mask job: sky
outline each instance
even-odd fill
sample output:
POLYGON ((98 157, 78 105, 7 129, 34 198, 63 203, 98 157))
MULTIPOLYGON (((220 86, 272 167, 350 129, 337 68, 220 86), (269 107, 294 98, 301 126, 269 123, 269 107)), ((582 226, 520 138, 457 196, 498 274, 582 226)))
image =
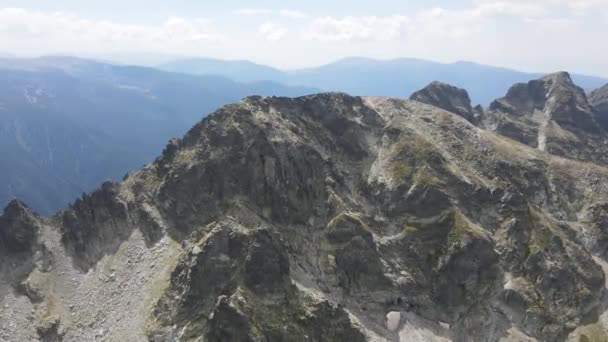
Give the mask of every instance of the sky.
POLYGON ((547 72, 562 70, 608 77, 608 0, 388 0, 368 1, 318 0, 296 1, 263 0, 253 1, 225 0, 102 0, 0 0, 0 54, 26 56, 57 54, 120 59, 130 62, 150 63, 180 56, 196 56, 226 59, 244 59, 285 69, 291 69, 320 65, 350 56, 390 59, 404 57, 425 59, 448 63, 465 60, 528 71, 547 72))

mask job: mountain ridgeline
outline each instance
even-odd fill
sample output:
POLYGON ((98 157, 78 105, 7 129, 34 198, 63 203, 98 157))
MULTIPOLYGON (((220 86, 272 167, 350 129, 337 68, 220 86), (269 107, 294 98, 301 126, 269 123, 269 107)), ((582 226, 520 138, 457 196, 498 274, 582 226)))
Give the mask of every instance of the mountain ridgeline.
POLYGON ((125 174, 151 161, 171 137, 180 136, 205 114, 220 106, 253 94, 294 96, 315 93, 314 89, 285 86, 270 82, 243 84, 218 76, 196 76, 164 72, 149 68, 116 65, 68 57, 46 57, 33 59, 0 59, 0 155, 0 203, 3 207, 13 197, 21 198, 38 211, 48 214, 65 206, 82 193, 91 190, 107 179, 119 180, 125 174))
POLYGON ((0 339, 11 341, 438 341, 604 341, 608 336, 608 302, 606 280, 608 269, 608 175, 602 89, 588 96, 563 72, 515 85, 488 108, 473 107, 466 91, 436 81, 407 100, 387 97, 358 97, 336 92, 294 98, 253 96, 218 109, 190 129, 181 139, 172 139, 157 159, 118 183, 108 182, 51 217, 42 217, 17 200, 10 202, 0 220, 0 339))
MULTIPOLYGON (((326 91, 338 91, 361 96, 381 96, 400 97, 409 95, 433 81, 441 81, 467 90, 473 102, 487 106, 496 98, 503 95, 508 88, 515 83, 528 81, 539 78, 541 74, 524 72, 470 62, 440 63, 421 59, 405 58, 390 60, 379 60, 357 57, 351 57, 318 67, 285 71, 247 61, 228 61, 205 58, 196 58, 177 60, 160 65, 160 69, 169 71, 203 75, 218 75, 244 82, 267 80, 293 85, 312 87, 326 91)), ((608 79, 604 78, 574 74, 571 78, 588 92, 608 83, 608 79)))

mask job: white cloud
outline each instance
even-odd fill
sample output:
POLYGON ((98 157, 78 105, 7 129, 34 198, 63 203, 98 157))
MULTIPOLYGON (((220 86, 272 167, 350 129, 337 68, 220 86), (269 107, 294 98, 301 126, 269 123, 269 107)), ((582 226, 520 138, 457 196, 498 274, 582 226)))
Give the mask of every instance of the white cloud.
POLYGON ((563 31, 567 30, 577 23, 571 19, 563 18, 528 18, 524 21, 541 30, 550 31, 563 31))
POLYGON ((53 13, 38 12, 17 8, 5 8, 0 10, 0 38, 5 46, 12 43, 32 48, 41 47, 52 48, 56 50, 72 50, 80 48, 93 47, 97 49, 120 49, 129 50, 137 48, 145 48, 160 47, 171 48, 199 42, 221 41, 223 36, 213 31, 210 22, 204 19, 187 19, 179 17, 171 17, 157 25, 142 25, 122 24, 106 21, 98 21, 86 19, 70 14, 57 12, 53 13))
POLYGON ((259 27, 257 31, 257 36, 262 39, 270 41, 278 41, 282 39, 286 36, 288 32, 287 28, 276 24, 272 22, 266 22, 259 27))
POLYGON ((283 9, 279 11, 279 14, 284 17, 296 19, 305 19, 309 17, 309 15, 308 14, 301 11, 295 10, 283 9))
POLYGON ((298 19, 305 19, 310 16, 306 13, 298 10, 288 9, 283 9, 277 10, 265 8, 242 8, 244 9, 239 9, 235 12, 240 15, 251 16, 263 16, 276 15, 287 18, 298 19))
POLYGON ((473 15, 481 17, 513 16, 518 17, 538 17, 543 15, 547 12, 545 6, 538 2, 510 0, 512 1, 504 0, 500 1, 494 0, 486 0, 480 2, 476 7, 469 11, 473 15))
MULTIPOLYGON (((305 40, 313 40, 325 42, 367 40, 384 41, 410 37, 439 36, 451 38, 460 38, 481 32, 486 23, 505 17, 511 17, 520 19, 524 22, 533 23, 540 20, 546 13, 545 8, 541 5, 521 0, 479 0, 474 7, 459 9, 431 8, 420 10, 409 17, 402 15, 396 15, 381 17, 375 16, 319 17, 312 21, 302 35, 305 40)), ((543 22, 546 26, 550 22, 543 22)))
MULTIPOLYGON (((572 22, 563 18, 553 18, 548 16, 549 12, 542 0, 532 3, 527 0, 479 0, 474 7, 460 9, 453 9, 435 8, 423 10, 416 13, 411 24, 419 36, 440 36, 455 39, 479 34, 490 25, 500 23, 505 24, 502 19, 512 19, 544 29, 560 29, 572 22)), ((548 3, 562 0, 543 0, 548 3)))
POLYGON ((567 5, 572 9, 580 11, 584 11, 601 8, 608 8, 608 1, 606 0, 571 0, 566 2, 567 5))
POLYGON ((544 11, 547 11, 551 9, 567 9, 582 12, 595 9, 608 8, 608 0, 536 0, 532 1, 528 0, 478 0, 478 4, 491 3, 503 3, 505 7, 522 8, 528 7, 533 8, 533 7, 540 8, 544 11))
POLYGON ((412 27, 415 27, 415 35, 411 38, 421 40, 436 37, 441 37, 455 39, 466 37, 475 33, 481 31, 483 18, 476 10, 448 10, 441 8, 435 8, 428 10, 424 10, 417 13, 412 23, 412 27))
POLYGON ((235 12, 240 15, 252 16, 265 15, 269 15, 275 12, 271 9, 261 8, 242 8, 244 9, 239 9, 235 12))
POLYGON ((335 41, 372 40, 386 41, 395 39, 404 34, 405 27, 409 20, 406 16, 395 15, 386 17, 368 16, 358 17, 350 16, 338 18, 329 16, 318 18, 312 21, 309 26, 302 34, 303 39, 327 42, 335 41))

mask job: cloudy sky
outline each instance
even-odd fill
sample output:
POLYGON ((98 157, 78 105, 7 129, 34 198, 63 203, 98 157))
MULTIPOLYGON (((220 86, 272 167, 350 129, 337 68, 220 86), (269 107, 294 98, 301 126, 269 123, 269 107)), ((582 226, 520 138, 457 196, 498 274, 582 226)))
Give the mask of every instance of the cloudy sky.
POLYGON ((0 53, 21 55, 66 54, 85 56, 144 56, 169 55, 202 56, 230 59, 247 59, 283 68, 292 68, 318 65, 348 56, 363 56, 384 59, 403 57, 412 57, 447 62, 466 60, 530 71, 544 72, 562 70, 608 76, 608 0, 396 0, 362 1, 322 0, 292 1, 264 0, 253 1, 161 0, 0 0, 0 53))

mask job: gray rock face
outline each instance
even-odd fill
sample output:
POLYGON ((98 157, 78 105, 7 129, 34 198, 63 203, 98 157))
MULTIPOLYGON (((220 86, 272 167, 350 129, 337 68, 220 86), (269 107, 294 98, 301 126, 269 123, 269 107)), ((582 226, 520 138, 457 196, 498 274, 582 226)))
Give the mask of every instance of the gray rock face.
MULTIPOLYGON (((120 184, 107 183, 52 218, 36 218, 37 230, 18 228, 13 222, 31 222, 24 208, 8 209, 0 221, 13 240, 34 241, 28 268, 14 281, 0 284, 0 305, 17 302, 21 298, 39 314, 30 322, 15 308, 0 319, 0 332, 6 340, 30 340, 34 337, 70 341, 95 340, 174 341, 405 341, 425 338, 430 341, 575 341, 607 337, 606 288, 608 170, 600 165, 562 158, 480 128, 452 112, 417 101, 383 98, 364 98, 332 93, 297 98, 251 97, 218 110, 191 129, 182 139, 172 140, 155 162, 130 175, 120 184), (402 312, 401 321, 386 326, 387 313, 402 312), (12 329, 6 322, 18 322, 20 329, 12 329)), ((589 128, 569 119, 567 107, 584 116, 589 110, 563 74, 514 88, 490 110, 508 118, 534 116, 541 105, 555 124, 583 131, 589 128)), ((8 259, 0 262, 0 270, 8 270, 8 259)))
POLYGON ((3 247, 10 252, 15 253, 29 251, 35 243, 40 225, 36 216, 25 204, 17 200, 13 200, 6 207, 2 216, 0 216, 0 248, 3 247))
POLYGON ((584 91, 573 83, 568 73, 560 72, 523 84, 518 84, 512 87, 506 96, 493 102, 490 106, 489 111, 485 116, 483 126, 528 145, 553 154, 584 161, 590 161, 603 164, 608 163, 606 156, 607 135, 596 119, 596 115, 588 101, 584 91))
POLYGON ((126 239, 131 232, 127 223, 128 214, 126 204, 117 198, 119 187, 116 183, 105 182, 100 189, 90 194, 85 194, 73 204, 71 208, 61 213, 62 240, 67 248, 74 256, 74 261, 79 264, 83 269, 87 269, 98 260, 107 252, 108 247, 126 239))
POLYGON ((590 93, 589 98, 590 103, 594 106, 598 106, 605 105, 608 101, 608 84, 596 90, 595 90, 590 93))
POLYGON ((589 101, 596 111, 597 115, 596 118, 598 122, 604 129, 604 130, 608 130, 608 84, 603 87, 593 91, 589 96, 589 101))
POLYGON ((416 92, 411 95, 410 99, 416 101, 432 105, 441 108, 459 115, 471 122, 475 121, 475 111, 472 107, 470 98, 466 90, 443 83, 435 81, 433 82, 423 89, 416 92))

